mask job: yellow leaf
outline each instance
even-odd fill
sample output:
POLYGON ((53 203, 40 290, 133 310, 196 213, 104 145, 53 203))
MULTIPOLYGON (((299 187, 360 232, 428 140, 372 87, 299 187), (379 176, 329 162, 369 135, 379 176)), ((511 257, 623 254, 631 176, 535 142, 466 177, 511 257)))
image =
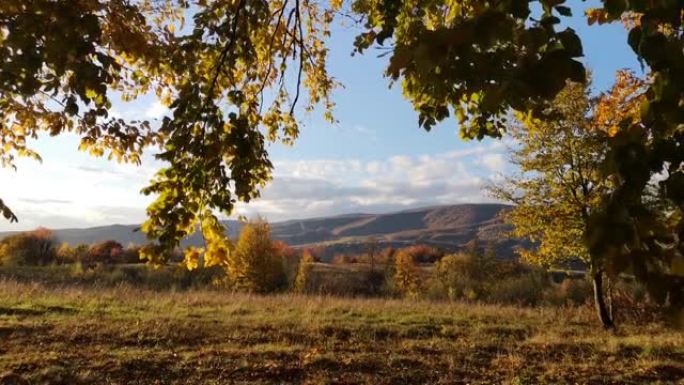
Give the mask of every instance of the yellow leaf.
POLYGON ((199 262, 200 256, 204 250, 199 248, 193 247, 189 247, 186 251, 184 257, 184 264, 187 269, 191 271, 199 267, 199 262))
POLYGON ((608 131, 608 135, 611 137, 613 137, 618 133, 619 129, 616 125, 614 125, 610 127, 608 131))

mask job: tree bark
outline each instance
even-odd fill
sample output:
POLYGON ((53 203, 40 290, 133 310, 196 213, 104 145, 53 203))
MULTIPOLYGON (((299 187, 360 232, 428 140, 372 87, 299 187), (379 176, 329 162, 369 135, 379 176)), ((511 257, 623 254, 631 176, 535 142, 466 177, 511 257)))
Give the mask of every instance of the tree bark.
POLYGON ((599 319, 605 329, 611 330, 615 328, 615 326, 612 317, 612 311, 609 310, 605 300, 604 294, 603 283, 603 272, 599 270, 592 273, 593 287, 594 295, 594 299, 595 305, 599 319))

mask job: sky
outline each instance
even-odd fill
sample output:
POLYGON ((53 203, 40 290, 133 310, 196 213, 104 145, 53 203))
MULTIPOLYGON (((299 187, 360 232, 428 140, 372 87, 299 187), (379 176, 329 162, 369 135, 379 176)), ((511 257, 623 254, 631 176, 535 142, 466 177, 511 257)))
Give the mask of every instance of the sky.
MULTIPOLYGON (((334 28, 330 45, 329 72, 345 86, 334 93, 336 124, 327 123, 318 112, 300 116, 303 126, 294 147, 274 143, 268 148, 275 167, 273 179, 262 193, 262 197, 247 204, 238 204, 235 215, 262 216, 271 221, 362 212, 382 212, 442 204, 491 202, 481 187, 515 170, 507 161, 505 140, 462 141, 458 134, 459 127, 455 120, 449 119, 427 132, 418 127, 417 114, 402 96, 399 84, 390 89, 383 73, 388 59, 378 57, 379 51, 369 50, 363 55, 351 56, 356 29, 344 24, 334 28)), ((18 170, 0 169, 0 196, 16 213, 20 222, 13 224, 0 219, 0 231, 32 229, 36 227, 67 228, 140 223, 145 219, 145 208, 153 199, 139 193, 161 164, 153 159, 153 151, 145 155, 142 166, 126 165, 95 158, 78 151, 78 138, 72 134, 56 137, 42 137, 31 144, 43 157, 42 163, 26 159, 17 161, 18 170)), ((594 88, 598 92, 610 88, 616 70, 628 68, 641 74, 640 66, 626 41, 626 32, 620 24, 588 27, 580 11, 575 10, 576 16, 567 22, 583 39, 586 66, 592 71, 594 88)), ((125 118, 158 120, 168 111, 150 95, 132 104, 115 103, 114 113, 125 118)), ((581 7, 590 6, 597 1, 571 2, 581 7)))

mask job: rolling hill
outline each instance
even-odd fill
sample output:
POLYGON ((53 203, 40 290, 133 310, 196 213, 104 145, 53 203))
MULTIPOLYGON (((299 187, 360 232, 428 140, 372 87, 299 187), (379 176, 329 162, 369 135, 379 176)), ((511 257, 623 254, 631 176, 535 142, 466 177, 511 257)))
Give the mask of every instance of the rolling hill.
MULTIPOLYGON (((509 206, 498 204, 460 204, 454 205, 428 207, 381 214, 350 214, 335 216, 294 220, 272 223, 273 237, 296 247, 321 247, 324 251, 324 258, 340 252, 359 252, 365 249, 369 241, 373 240, 383 246, 403 246, 418 243, 429 244, 449 250, 457 250, 476 237, 484 243, 494 244, 502 258, 513 255, 512 248, 521 243, 510 239, 504 234, 507 228, 499 216, 501 212, 507 210, 509 206)), ((92 243, 103 240, 113 239, 125 245, 130 243, 141 244, 145 242, 144 234, 136 230, 138 225, 113 225, 79 229, 66 229, 54 230, 60 240, 71 244, 92 243)), ((225 221, 231 236, 236 236, 241 226, 237 221, 225 221)), ((196 233, 186 241, 187 244, 202 245, 202 238, 196 233)), ((0 233, 1 238, 11 233, 0 233)))

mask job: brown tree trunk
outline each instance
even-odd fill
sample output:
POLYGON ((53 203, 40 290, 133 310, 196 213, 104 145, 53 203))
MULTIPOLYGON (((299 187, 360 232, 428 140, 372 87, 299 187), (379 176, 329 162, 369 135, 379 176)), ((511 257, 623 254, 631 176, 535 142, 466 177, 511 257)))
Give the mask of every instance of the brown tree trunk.
POLYGON ((605 300, 604 294, 603 283, 603 274, 601 270, 592 272, 592 277, 593 283, 594 299, 595 305, 599 319, 605 329, 614 329, 615 327, 612 317, 612 311, 609 310, 605 300))

